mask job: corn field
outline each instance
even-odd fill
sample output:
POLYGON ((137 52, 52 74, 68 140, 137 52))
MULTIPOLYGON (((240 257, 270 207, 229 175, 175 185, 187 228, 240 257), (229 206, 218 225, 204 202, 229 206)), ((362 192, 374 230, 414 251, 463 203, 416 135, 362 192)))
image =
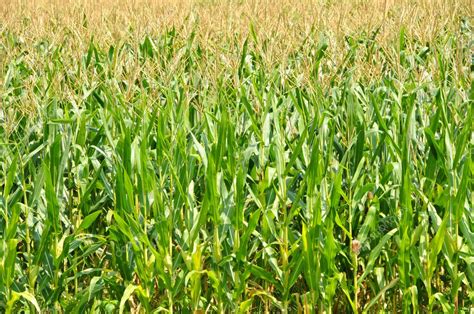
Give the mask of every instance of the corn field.
POLYGON ((91 1, 3 0, 0 10, 0 313, 440 313, 474 313, 474 193, 474 123, 474 48, 471 1, 305 0, 294 2, 286 0, 91 1))

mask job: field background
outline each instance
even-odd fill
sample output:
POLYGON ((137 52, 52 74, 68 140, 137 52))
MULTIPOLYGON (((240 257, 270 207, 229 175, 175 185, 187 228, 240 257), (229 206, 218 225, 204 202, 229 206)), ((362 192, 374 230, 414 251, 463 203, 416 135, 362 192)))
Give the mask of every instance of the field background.
POLYGON ((13 313, 219 312, 394 313, 428 312, 471 313, 474 305, 473 116, 473 64, 472 1, 318 0, 88 1, 5 1, 0 6, 0 312, 13 313))

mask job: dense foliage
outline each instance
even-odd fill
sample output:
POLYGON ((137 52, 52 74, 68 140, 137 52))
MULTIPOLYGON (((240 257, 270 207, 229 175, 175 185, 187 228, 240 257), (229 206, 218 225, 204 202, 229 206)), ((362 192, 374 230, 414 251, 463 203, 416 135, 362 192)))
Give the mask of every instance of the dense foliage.
POLYGON ((65 42, 41 40, 26 44, 17 33, 4 28, 0 40, 3 59, 0 121, 0 311, 93 312, 209 311, 214 312, 278 311, 375 312, 468 312, 474 305, 474 279, 473 144, 472 31, 468 20, 458 19, 456 31, 441 32, 428 43, 419 41, 402 27, 388 46, 379 44, 380 28, 345 36, 343 49, 330 53, 331 39, 314 28, 281 60, 266 56, 268 41, 261 39, 251 27, 245 41, 233 40, 219 50, 200 41, 194 31, 184 35, 174 27, 140 38, 109 45, 90 38, 87 50, 76 52, 65 42))

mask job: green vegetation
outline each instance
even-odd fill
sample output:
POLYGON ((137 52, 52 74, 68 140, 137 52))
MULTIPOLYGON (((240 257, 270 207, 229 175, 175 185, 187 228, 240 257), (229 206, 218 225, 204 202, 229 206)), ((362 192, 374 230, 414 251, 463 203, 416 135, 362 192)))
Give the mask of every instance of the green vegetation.
POLYGON ((469 313, 474 305, 473 117, 472 32, 469 20, 458 20, 455 31, 443 31, 426 44, 402 28, 387 45, 377 41, 382 28, 347 35, 341 50, 332 51, 330 36, 313 29, 283 58, 273 60, 266 50, 268 43, 251 28, 244 40, 230 40, 218 49, 201 41, 196 32, 185 33, 174 27, 153 35, 111 44, 91 39, 85 51, 74 51, 69 44, 73 36, 60 41, 39 40, 27 43, 16 33, 4 28, 1 35, 0 178, 0 312, 151 312, 155 311, 264 312, 451 312, 469 313))

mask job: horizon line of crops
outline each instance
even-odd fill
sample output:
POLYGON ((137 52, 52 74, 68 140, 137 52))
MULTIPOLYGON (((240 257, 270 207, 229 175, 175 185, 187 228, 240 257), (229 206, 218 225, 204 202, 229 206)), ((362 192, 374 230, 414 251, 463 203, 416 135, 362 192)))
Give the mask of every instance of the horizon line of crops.
POLYGON ((13 33, 2 33, 2 49, 14 51, 5 64, 0 109, 0 308, 8 313, 25 311, 82 312, 151 311, 282 312, 469 312, 474 303, 474 229, 472 163, 473 142, 472 33, 468 20, 461 20, 458 33, 442 33, 430 44, 418 42, 402 29, 390 52, 377 45, 377 32, 347 37, 341 64, 335 64, 327 53, 329 40, 313 32, 284 62, 266 63, 264 42, 252 31, 242 46, 229 44, 229 54, 240 62, 217 67, 219 56, 196 41, 194 36, 182 37, 172 28, 159 36, 142 38, 139 42, 103 47, 92 39, 81 60, 71 59, 72 51, 45 40, 26 47, 13 33), (379 76, 363 78, 357 75, 361 61, 380 66, 379 76), (42 58, 44 63, 28 63, 29 54, 42 58))

